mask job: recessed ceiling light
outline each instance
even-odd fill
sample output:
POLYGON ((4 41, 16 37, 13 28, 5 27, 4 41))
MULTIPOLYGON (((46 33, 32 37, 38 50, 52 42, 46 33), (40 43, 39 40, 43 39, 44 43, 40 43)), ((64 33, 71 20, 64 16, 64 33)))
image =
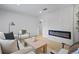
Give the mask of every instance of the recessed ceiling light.
POLYGON ((42 11, 39 12, 42 13, 42 11))

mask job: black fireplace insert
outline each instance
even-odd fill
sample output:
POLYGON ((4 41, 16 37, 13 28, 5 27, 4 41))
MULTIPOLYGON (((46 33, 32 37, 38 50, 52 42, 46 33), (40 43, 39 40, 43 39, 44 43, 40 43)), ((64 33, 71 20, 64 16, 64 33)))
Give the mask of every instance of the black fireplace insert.
POLYGON ((61 37, 62 38, 71 39, 71 32, 67 31, 63 31, 53 30, 49 30, 48 33, 49 35, 54 36, 61 37))

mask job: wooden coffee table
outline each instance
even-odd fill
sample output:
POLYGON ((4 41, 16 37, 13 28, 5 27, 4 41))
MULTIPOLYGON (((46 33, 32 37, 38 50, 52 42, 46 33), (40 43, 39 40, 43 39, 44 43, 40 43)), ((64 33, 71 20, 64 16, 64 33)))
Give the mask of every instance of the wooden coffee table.
POLYGON ((36 53, 46 53, 47 51, 47 45, 46 41, 42 39, 43 40, 37 40, 33 38, 29 38, 31 39, 26 39, 25 42, 30 45, 34 48, 36 53))

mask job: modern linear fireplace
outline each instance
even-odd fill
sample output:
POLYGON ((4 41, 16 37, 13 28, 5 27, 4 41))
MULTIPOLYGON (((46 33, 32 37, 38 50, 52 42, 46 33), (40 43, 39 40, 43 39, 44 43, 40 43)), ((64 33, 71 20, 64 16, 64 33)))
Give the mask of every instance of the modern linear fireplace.
POLYGON ((48 33, 49 35, 59 37, 69 39, 71 39, 71 32, 65 31, 52 30, 49 30, 48 33))

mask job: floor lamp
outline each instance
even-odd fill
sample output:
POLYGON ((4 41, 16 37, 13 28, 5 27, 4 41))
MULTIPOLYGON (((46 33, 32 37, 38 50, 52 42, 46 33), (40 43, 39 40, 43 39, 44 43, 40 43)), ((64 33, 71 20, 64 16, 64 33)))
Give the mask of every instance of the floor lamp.
POLYGON ((9 33, 11 30, 11 26, 15 26, 15 24, 16 23, 13 22, 9 23, 9 33))

